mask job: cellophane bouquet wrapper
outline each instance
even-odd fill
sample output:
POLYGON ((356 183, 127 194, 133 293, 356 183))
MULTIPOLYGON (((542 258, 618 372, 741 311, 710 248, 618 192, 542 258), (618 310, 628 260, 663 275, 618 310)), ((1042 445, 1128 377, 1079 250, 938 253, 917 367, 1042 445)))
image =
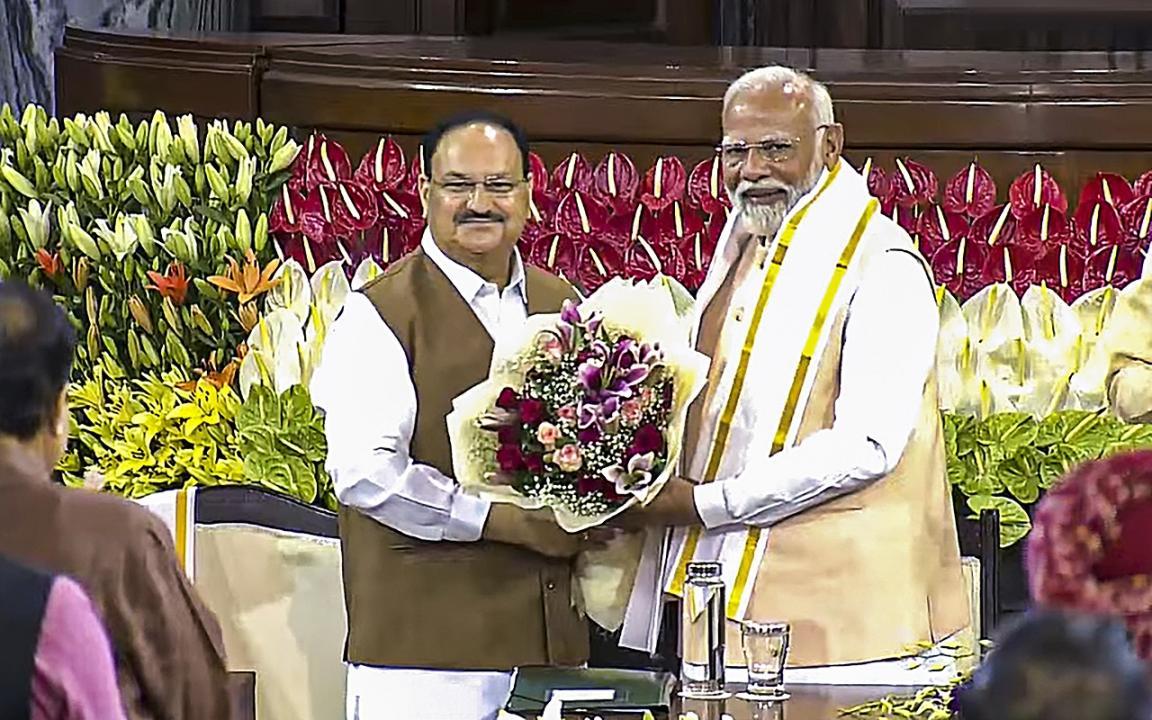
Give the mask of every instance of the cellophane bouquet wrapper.
MULTIPOLYGON (((647 283, 614 278, 580 303, 566 303, 561 313, 530 316, 521 332, 498 340, 488 379, 456 398, 448 422, 456 480, 468 491, 492 501, 511 503, 528 510, 551 509, 562 529, 574 533, 597 527, 635 505, 651 502, 678 467, 687 409, 706 383, 709 360, 690 346, 691 296, 671 278, 659 277, 647 283)), ((621 533, 602 548, 581 553, 575 564, 575 602, 597 624, 612 631, 620 627, 642 552, 644 532, 621 533)))

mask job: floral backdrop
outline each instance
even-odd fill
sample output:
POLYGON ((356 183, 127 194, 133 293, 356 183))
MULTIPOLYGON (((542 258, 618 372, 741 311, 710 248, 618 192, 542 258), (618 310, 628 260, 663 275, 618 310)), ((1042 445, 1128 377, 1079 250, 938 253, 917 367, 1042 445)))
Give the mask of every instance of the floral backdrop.
MULTIPOLYGON (((66 309, 81 336, 72 391, 74 440, 60 467, 64 480, 137 497, 190 484, 252 483, 331 510, 336 504, 324 466, 323 420, 306 391, 327 331, 346 295, 418 245, 425 226, 418 186, 422 163, 386 136, 356 163, 341 146, 318 133, 295 141, 284 126, 155 116, 139 123, 102 113, 55 119, 33 104, 19 114, 0 108, 0 275, 22 277, 50 290, 66 309)), ((908 230, 933 268, 942 320, 938 369, 952 480, 974 512, 989 506, 1001 510, 1004 545, 1018 541, 1029 529, 1027 508, 1072 464, 1121 449, 1152 444, 1152 428, 1122 425, 1109 414, 1103 385, 1106 365, 1097 344, 1122 289, 1143 274, 1152 225, 1152 172, 1134 180, 1100 173, 1079 190, 1077 205, 1040 165, 1000 189, 976 161, 947 180, 909 158, 887 169, 865 162, 863 170, 883 212, 908 230)), ((649 279, 666 273, 694 292, 703 280, 730 207, 715 157, 688 167, 674 155, 641 169, 624 153, 612 152, 594 162, 574 152, 551 168, 532 154, 531 216, 520 245, 527 261, 566 277, 588 293, 615 276, 649 279)))

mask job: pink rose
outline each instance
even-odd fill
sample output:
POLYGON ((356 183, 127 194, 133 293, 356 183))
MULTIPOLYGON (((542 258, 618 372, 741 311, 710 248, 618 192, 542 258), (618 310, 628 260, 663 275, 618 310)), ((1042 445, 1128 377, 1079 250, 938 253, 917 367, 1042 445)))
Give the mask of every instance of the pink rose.
POLYGON ((580 469, 582 465, 582 460, 579 449, 576 445, 570 444, 562 447, 555 452, 553 456, 553 461, 561 471, 568 472, 574 472, 580 469))
POLYGON ((639 423, 641 419, 643 411, 643 407, 640 401, 635 399, 624 401, 620 408, 621 417, 626 424, 635 425, 639 423))
POLYGON ((542 422, 537 430, 536 437, 539 442, 548 447, 554 446, 560 434, 559 429, 551 423, 547 422, 542 422))
POLYGON ((560 362, 563 356, 563 347, 559 339, 553 336, 546 336, 541 342, 540 347, 547 360, 556 363, 560 362))
POLYGON ((567 405, 558 409, 557 414, 558 418, 565 421, 574 422, 577 418, 577 412, 575 407, 571 405, 567 405))

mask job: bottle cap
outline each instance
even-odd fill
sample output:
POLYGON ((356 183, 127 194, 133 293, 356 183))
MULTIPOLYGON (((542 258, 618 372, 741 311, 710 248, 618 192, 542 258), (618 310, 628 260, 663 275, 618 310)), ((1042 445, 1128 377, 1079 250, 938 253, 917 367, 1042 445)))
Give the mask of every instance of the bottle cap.
POLYGON ((687 577, 691 579, 696 578, 721 578, 722 566, 719 562, 692 562, 687 565, 687 577))

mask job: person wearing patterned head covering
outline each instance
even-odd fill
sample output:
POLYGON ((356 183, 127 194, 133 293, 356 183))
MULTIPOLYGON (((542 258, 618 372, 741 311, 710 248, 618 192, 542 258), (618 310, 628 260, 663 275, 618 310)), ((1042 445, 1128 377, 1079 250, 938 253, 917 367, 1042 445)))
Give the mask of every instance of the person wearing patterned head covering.
POLYGON ((1065 477, 1039 502, 1027 546, 1026 561, 1031 598, 1040 606, 1118 617, 1126 623, 1135 649, 1145 661, 1152 661, 1152 486, 1152 449, 1116 455, 1080 466, 1065 477))

